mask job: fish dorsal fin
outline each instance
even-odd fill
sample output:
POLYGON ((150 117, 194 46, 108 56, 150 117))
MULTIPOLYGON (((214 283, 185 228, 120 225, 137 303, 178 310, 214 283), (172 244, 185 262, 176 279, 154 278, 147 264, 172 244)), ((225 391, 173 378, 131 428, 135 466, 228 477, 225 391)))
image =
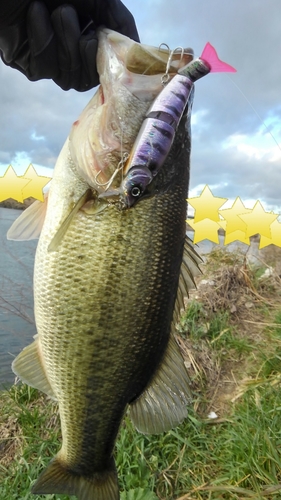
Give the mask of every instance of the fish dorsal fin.
POLYGON ((164 357, 151 382, 139 398, 130 405, 130 415, 134 424, 139 431, 146 434, 156 434, 164 432, 180 424, 187 417, 187 405, 191 403, 190 386, 190 382, 181 353, 173 335, 171 335, 164 357))
POLYGON ((73 207, 70 212, 61 224, 58 230, 55 234, 50 243, 48 247, 48 252, 52 252, 57 250, 65 234, 73 219, 77 213, 85 204, 92 196, 92 192, 89 188, 78 200, 73 207))
POLYGON ((176 299, 175 304, 173 321, 175 324, 179 322, 181 311, 184 307, 184 298, 189 296, 189 290, 196 288, 196 284, 194 280, 195 277, 201 274, 201 271, 199 265, 202 261, 202 259, 197 253, 190 238, 186 236, 184 245, 184 249, 182 262, 181 266, 179 279, 178 290, 176 299))
POLYGON ((10 240, 24 241, 39 238, 44 223, 47 207, 47 203, 48 195, 46 194, 43 202, 37 200, 33 203, 26 209, 23 212, 14 222, 10 228, 7 233, 7 239, 10 240))
MULTIPOLYGON (((129 48, 126 58, 125 64, 127 69, 133 73, 139 74, 152 75, 163 73, 165 73, 167 64, 170 54, 170 50, 142 45, 135 43, 129 48)), ((183 54, 175 52, 169 68, 170 72, 176 73, 180 67, 184 66, 193 60, 193 50, 189 48, 184 50, 183 54)))
POLYGON ((46 375, 45 370, 42 363, 42 357, 39 352, 41 352, 39 342, 37 337, 36 340, 22 350, 12 363, 12 369, 15 374, 25 383, 45 393, 54 399, 56 399, 55 395, 49 382, 46 375))

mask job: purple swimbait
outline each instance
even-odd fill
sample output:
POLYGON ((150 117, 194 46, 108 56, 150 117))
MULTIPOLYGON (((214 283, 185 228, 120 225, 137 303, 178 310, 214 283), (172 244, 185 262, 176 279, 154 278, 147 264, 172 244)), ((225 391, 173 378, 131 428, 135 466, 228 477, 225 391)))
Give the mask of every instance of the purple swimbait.
MULTIPOLYGON (((147 187, 160 170, 168 155, 172 146, 178 125, 181 119, 194 86, 194 82, 211 72, 236 72, 233 67, 219 60, 216 51, 211 44, 207 43, 200 57, 192 61, 182 68, 178 72, 159 94, 148 111, 139 132, 132 150, 123 170, 124 178, 119 190, 118 190, 123 208, 131 208, 145 193, 147 187)), ((110 196, 109 192, 103 193, 102 197, 110 196)))

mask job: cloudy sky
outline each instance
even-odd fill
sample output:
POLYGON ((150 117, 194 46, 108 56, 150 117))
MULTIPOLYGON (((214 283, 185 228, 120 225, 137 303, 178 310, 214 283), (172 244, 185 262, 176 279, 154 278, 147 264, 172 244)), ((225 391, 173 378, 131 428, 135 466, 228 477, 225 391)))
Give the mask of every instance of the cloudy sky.
MULTIPOLYGON (((199 57, 206 42, 210 41, 216 48, 221 59, 237 68, 237 74, 211 74, 196 83, 192 131, 193 135, 190 196, 198 196, 207 183, 215 195, 234 200, 238 195, 250 209, 258 199, 266 209, 281 214, 281 59, 280 0, 141 0, 124 0, 125 5, 129 8, 135 17, 142 43, 159 46, 163 41, 172 48, 179 46, 192 46, 195 53, 199 57)), ((64 92, 51 81, 30 82, 21 74, 0 64, 0 176, 11 163, 19 175, 23 174, 31 161, 39 173, 47 175, 49 171, 40 167, 53 168, 58 154, 69 132, 72 123, 78 116, 93 94, 94 90, 82 94, 74 91, 64 92)))

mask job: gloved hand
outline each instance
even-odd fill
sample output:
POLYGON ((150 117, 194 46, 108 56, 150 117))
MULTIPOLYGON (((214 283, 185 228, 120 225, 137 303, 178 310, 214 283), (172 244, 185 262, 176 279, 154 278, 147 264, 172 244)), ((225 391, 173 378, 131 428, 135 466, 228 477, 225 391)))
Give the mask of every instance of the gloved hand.
POLYGON ((95 29, 102 25, 119 32, 139 42, 138 35, 134 19, 132 15, 120 0, 67 0, 67 4, 60 0, 35 0, 7 0, 6 7, 0 6, 0 55, 5 64, 20 71, 26 75, 28 79, 34 81, 45 78, 51 79, 64 90, 73 89, 80 91, 88 90, 99 84, 99 78, 96 67, 96 55, 98 42, 95 33, 95 29), (2 7, 4 11, 2 16, 2 7))

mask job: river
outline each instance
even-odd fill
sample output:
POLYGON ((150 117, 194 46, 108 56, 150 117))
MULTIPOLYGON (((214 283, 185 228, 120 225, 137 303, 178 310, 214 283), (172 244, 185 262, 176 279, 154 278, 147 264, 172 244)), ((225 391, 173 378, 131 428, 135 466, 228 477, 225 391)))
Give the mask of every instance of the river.
MULTIPOLYGON (((22 213, 18 210, 0 208, 0 250, 1 254, 0 263, 0 386, 9 385, 14 381, 15 377, 11 369, 11 365, 12 361, 19 351, 30 343, 36 333, 33 311, 33 287, 32 283, 35 252, 38 240, 25 242, 7 241, 6 234, 13 221, 22 213)), ((217 245, 207 240, 205 240, 198 245, 198 252, 202 255, 207 254, 217 245)), ((227 246, 229 251, 239 248, 246 252, 249 248, 248 246, 235 243, 227 246)), ((258 243, 254 243, 251 247, 250 252, 253 258, 257 255, 257 251, 258 243)), ((192 232, 188 235, 192 238, 192 232)), ((223 241, 221 237, 221 246, 223 241)))
POLYGON ((33 311, 33 288, 32 284, 34 259, 37 240, 25 242, 7 241, 6 234, 13 221, 21 214, 20 210, 0 208, 0 249, 1 253, 0 264, 0 383, 4 384, 13 382, 15 378, 11 369, 11 363, 13 359, 22 348, 32 341, 32 337, 36 334, 33 311))

